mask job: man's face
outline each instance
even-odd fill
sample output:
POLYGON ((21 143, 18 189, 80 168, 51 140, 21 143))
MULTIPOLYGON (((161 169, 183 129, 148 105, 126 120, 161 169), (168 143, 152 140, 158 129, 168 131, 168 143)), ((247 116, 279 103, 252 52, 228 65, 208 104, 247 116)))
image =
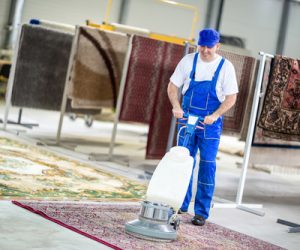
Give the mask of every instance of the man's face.
POLYGON ((210 48, 206 46, 199 46, 199 50, 200 54, 202 60, 208 62, 213 61, 216 57, 216 53, 220 46, 220 45, 218 42, 216 45, 210 48))

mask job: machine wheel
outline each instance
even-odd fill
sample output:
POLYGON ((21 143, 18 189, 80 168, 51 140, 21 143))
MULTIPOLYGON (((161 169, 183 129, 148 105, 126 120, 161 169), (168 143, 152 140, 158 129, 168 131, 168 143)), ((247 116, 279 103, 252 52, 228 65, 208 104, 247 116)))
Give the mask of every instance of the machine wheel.
POLYGON ((90 115, 85 115, 85 119, 84 117, 85 121, 85 123, 87 127, 91 127, 93 123, 93 117, 90 115))
POLYGON ((178 217, 177 220, 176 219, 173 226, 174 230, 178 230, 180 224, 180 220, 178 217))
POLYGON ((169 224, 173 226, 174 230, 178 230, 180 224, 180 220, 179 217, 175 214, 174 214, 170 217, 169 222, 169 224))
POLYGON ((75 121, 77 117, 78 116, 74 113, 70 113, 69 116, 70 120, 75 121))

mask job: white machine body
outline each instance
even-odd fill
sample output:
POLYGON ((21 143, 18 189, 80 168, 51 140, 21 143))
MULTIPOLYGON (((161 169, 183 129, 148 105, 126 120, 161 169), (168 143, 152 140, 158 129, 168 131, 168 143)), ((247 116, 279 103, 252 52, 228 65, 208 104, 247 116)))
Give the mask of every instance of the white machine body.
POLYGON ((149 184, 146 195, 146 200, 153 203, 166 204, 176 210, 178 210, 181 206, 185 197, 189 184, 192 173, 194 159, 190 156, 189 151, 186 147, 178 146, 174 146, 170 150, 162 159, 154 172, 149 184))

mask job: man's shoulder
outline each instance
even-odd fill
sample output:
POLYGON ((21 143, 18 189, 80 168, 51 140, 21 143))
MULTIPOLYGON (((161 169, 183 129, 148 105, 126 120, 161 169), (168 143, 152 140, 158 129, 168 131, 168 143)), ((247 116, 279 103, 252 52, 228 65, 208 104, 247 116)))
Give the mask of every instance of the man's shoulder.
POLYGON ((229 60, 227 58, 223 57, 225 59, 224 64, 227 69, 227 67, 230 68, 234 68, 234 67, 233 63, 229 60))
POLYGON ((181 61, 183 63, 187 63, 188 64, 193 62, 195 54, 197 53, 195 52, 191 53, 189 53, 184 56, 181 61))

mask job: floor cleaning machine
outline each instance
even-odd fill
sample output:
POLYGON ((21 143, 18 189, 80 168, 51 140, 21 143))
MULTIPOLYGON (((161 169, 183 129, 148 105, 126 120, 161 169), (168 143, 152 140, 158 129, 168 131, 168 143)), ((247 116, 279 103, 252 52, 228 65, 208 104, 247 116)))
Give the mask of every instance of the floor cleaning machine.
POLYGON ((203 121, 204 118, 185 114, 184 116, 187 120, 186 125, 182 127, 178 133, 178 137, 182 128, 186 128, 183 146, 176 146, 171 148, 162 159, 154 172, 149 184, 146 194, 146 200, 141 203, 140 213, 138 219, 130 221, 125 224, 125 231, 130 234, 136 237, 156 241, 171 241, 177 239, 177 232, 180 222, 178 215, 178 211, 182 204, 186 194, 192 173, 194 160, 190 155, 187 146, 190 139, 193 136, 195 129, 203 129, 204 128, 198 125, 203 121))

